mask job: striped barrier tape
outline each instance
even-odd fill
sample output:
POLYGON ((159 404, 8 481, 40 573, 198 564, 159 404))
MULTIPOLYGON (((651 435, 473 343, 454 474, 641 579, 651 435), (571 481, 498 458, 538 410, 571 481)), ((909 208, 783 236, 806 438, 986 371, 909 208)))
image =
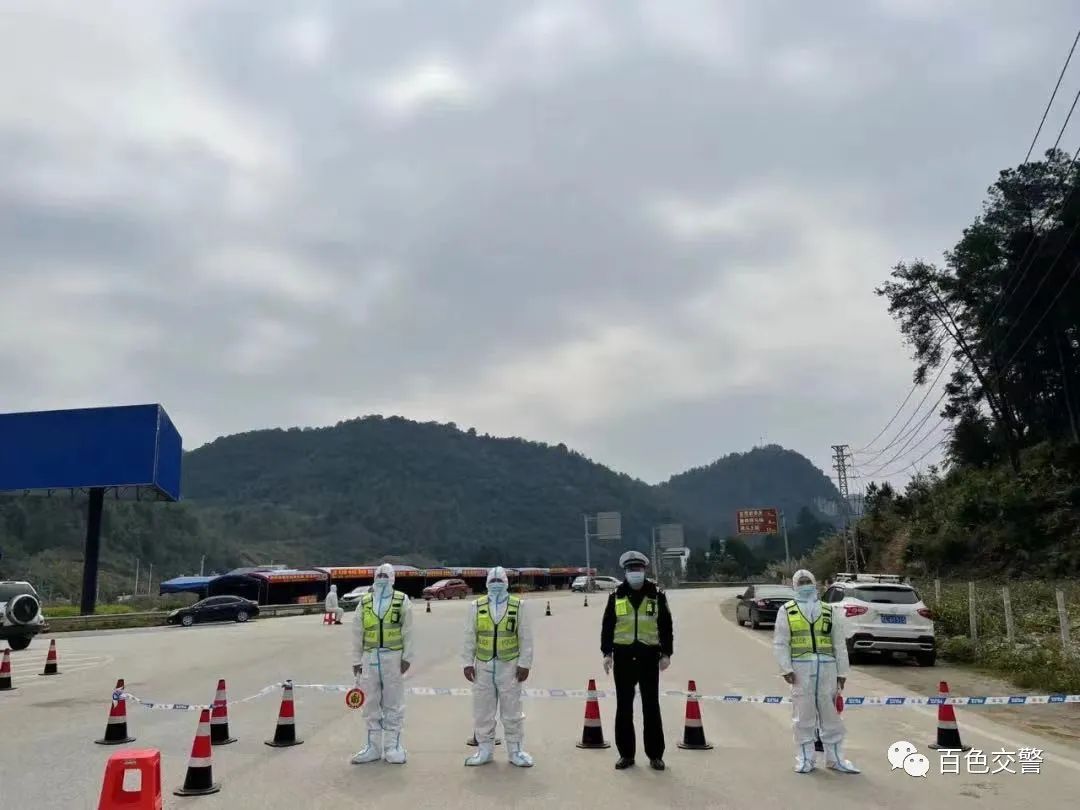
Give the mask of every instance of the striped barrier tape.
MULTIPOLYGON (((1050 695, 986 696, 960 697, 922 696, 849 696, 844 699, 844 707, 877 706, 1009 706, 1075 704, 1080 703, 1080 695, 1050 695)), ((679 690, 664 690, 659 693, 663 697, 686 698, 726 704, 763 704, 767 705, 788 704, 792 702, 790 696, 776 695, 707 695, 679 690)), ((524 697, 543 699, 603 699, 615 697, 615 691, 524 688, 522 692, 524 697)), ((194 711, 212 708, 212 704, 180 704, 144 700, 130 693, 117 690, 111 695, 114 703, 122 698, 148 709, 161 710, 194 711)), ((446 688, 412 687, 405 690, 408 695, 428 697, 472 697, 472 688, 446 688)), ((331 693, 348 693, 356 685, 310 684, 294 684, 292 688, 331 693)), ((282 688, 284 683, 270 685, 250 696, 237 700, 228 700, 227 705, 243 704, 260 699, 282 688)))

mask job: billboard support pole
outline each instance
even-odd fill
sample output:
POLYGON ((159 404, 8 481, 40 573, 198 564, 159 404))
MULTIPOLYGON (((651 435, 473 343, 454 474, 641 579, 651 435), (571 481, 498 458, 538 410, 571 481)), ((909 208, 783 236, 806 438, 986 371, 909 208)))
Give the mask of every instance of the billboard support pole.
POLYGON ((654 572, 654 577, 657 583, 660 583, 659 565, 657 551, 656 533, 657 531, 655 525, 652 529, 652 557, 654 572))
POLYGON ((104 488, 96 487, 89 490, 89 501, 87 527, 84 555, 84 564, 80 611, 80 615, 91 615, 95 612, 98 584, 98 571, 100 552, 100 540, 104 498, 104 488))
POLYGON ((588 515, 584 515, 585 537, 586 567, 586 583, 585 590, 586 594, 591 590, 592 580, 591 576, 590 543, 588 520, 588 515))
POLYGON ((786 564, 789 569, 791 563, 785 513, 781 509, 779 513, 781 522, 784 543, 786 564))

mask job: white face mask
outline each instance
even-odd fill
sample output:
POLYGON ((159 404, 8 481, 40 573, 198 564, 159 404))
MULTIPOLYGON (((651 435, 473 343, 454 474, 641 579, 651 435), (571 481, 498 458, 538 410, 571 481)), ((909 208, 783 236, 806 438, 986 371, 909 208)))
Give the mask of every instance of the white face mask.
POLYGON ((391 588, 391 584, 387 578, 377 578, 374 582, 374 589, 378 594, 383 595, 389 592, 391 588))
POLYGON ((643 585, 645 578, 645 571, 628 571, 626 574, 626 580, 631 587, 635 589, 639 588, 643 585))
POLYGON ((487 588, 489 596, 497 601, 501 600, 506 595, 507 589, 507 584, 500 581, 493 581, 488 584, 487 588))

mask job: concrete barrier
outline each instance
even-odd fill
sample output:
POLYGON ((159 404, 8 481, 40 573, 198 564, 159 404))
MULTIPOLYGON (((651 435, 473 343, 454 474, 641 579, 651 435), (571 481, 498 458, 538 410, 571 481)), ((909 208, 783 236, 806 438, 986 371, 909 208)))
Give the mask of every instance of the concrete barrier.
MULTIPOLYGON (((74 632, 92 630, 134 628, 166 625, 167 616, 172 611, 154 611, 84 616, 60 617, 47 619, 45 632, 50 633, 74 632)), ((325 610, 322 603, 308 604, 261 605, 258 619, 313 614, 320 614, 325 610)))

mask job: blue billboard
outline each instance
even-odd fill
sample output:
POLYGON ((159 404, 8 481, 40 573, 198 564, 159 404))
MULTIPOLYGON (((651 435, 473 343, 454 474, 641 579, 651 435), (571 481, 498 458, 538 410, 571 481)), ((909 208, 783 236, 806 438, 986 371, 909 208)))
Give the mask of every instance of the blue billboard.
POLYGON ((0 492, 38 492, 54 490, 104 488, 115 490, 119 496, 152 497, 175 501, 180 499, 181 438, 164 409, 158 404, 0 414, 0 492))

